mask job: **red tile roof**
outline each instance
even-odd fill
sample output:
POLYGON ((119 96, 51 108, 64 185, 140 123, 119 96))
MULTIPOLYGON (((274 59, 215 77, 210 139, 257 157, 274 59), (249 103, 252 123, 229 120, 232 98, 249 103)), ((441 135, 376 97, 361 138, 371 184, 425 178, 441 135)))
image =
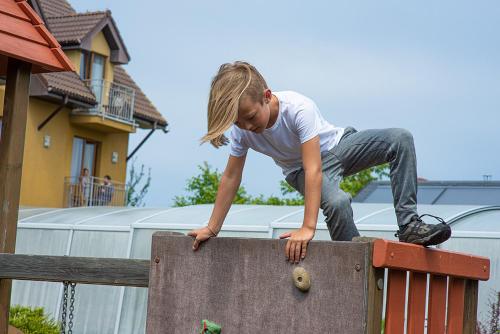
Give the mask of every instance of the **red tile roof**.
POLYGON ((76 12, 70 4, 65 0, 37 0, 46 18, 57 16, 62 16, 67 15, 76 14, 76 12))
POLYGON ((0 0, 0 55, 5 56, 0 58, 0 75, 5 75, 7 57, 19 59, 33 64, 32 72, 36 73, 60 71, 75 71, 74 66, 61 49, 60 45, 45 26, 42 20, 28 4, 25 0, 0 0))
MULTIPOLYGON (((51 32, 62 46, 78 45, 85 38, 104 20, 109 20, 112 24, 116 26, 110 11, 102 11, 81 13, 77 13, 66 0, 30 0, 40 7, 42 13, 51 32)), ((95 104, 95 99, 91 91, 77 75, 62 73, 58 74, 40 75, 40 80, 48 90, 91 104, 95 104)), ((135 90, 134 117, 153 123, 156 122, 159 127, 166 127, 168 123, 165 119, 158 111, 122 66, 115 65, 114 82, 131 87, 135 90)), ((121 40, 118 29, 116 29, 117 38, 121 40)))
POLYGON ((68 95, 68 97, 82 101, 93 105, 97 103, 94 95, 91 90, 80 78, 75 72, 61 72, 57 73, 48 73, 40 74, 39 77, 49 92, 53 92, 62 95, 68 95))
POLYGON ((97 12, 90 12, 65 16, 59 17, 51 17, 47 18, 47 23, 51 31, 56 38, 62 45, 75 44, 79 44, 86 35, 103 19, 110 15, 110 12, 105 12, 99 11, 97 12))

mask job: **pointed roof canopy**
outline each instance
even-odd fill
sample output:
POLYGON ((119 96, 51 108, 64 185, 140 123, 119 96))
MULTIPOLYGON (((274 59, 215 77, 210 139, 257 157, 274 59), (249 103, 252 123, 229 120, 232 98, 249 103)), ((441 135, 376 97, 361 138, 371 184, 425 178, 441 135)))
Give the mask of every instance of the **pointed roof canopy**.
POLYGON ((69 71, 75 71, 74 66, 61 49, 60 45, 46 27, 41 19, 29 5, 25 0, 0 0, 0 75, 6 75, 7 61, 9 57, 25 61, 33 64, 32 71, 34 73, 69 71))

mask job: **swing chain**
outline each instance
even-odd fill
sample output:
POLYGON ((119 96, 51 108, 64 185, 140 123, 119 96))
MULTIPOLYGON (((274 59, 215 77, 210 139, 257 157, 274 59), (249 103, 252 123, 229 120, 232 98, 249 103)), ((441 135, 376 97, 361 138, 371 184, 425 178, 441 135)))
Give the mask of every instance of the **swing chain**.
POLYGON ((76 283, 71 282, 67 281, 64 281, 64 287, 62 311, 61 324, 61 329, 60 334, 72 334, 74 305, 76 283), (72 287, 71 288, 70 293, 70 298, 69 315, 67 314, 68 294, 68 286, 72 287), (68 326, 68 330, 66 333, 66 319, 68 315, 69 321, 68 326))

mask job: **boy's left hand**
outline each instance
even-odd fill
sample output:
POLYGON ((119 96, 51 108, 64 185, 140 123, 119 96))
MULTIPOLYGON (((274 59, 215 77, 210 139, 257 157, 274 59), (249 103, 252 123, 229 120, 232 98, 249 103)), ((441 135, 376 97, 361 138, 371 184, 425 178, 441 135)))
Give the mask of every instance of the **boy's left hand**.
POLYGON ((279 236, 280 239, 289 238, 285 248, 285 254, 288 261, 297 263, 306 256, 306 252, 308 243, 313 238, 315 233, 314 229, 306 227, 301 227, 300 229, 293 231, 285 233, 279 236))

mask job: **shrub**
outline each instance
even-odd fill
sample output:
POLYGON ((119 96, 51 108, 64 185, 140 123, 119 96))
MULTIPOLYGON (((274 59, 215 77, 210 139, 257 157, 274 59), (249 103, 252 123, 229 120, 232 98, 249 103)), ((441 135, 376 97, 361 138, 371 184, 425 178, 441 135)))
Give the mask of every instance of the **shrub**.
POLYGON ((44 309, 40 307, 30 308, 17 305, 15 306, 11 306, 9 316, 9 323, 26 334, 59 334, 60 325, 54 320, 47 315, 44 314, 44 309))

